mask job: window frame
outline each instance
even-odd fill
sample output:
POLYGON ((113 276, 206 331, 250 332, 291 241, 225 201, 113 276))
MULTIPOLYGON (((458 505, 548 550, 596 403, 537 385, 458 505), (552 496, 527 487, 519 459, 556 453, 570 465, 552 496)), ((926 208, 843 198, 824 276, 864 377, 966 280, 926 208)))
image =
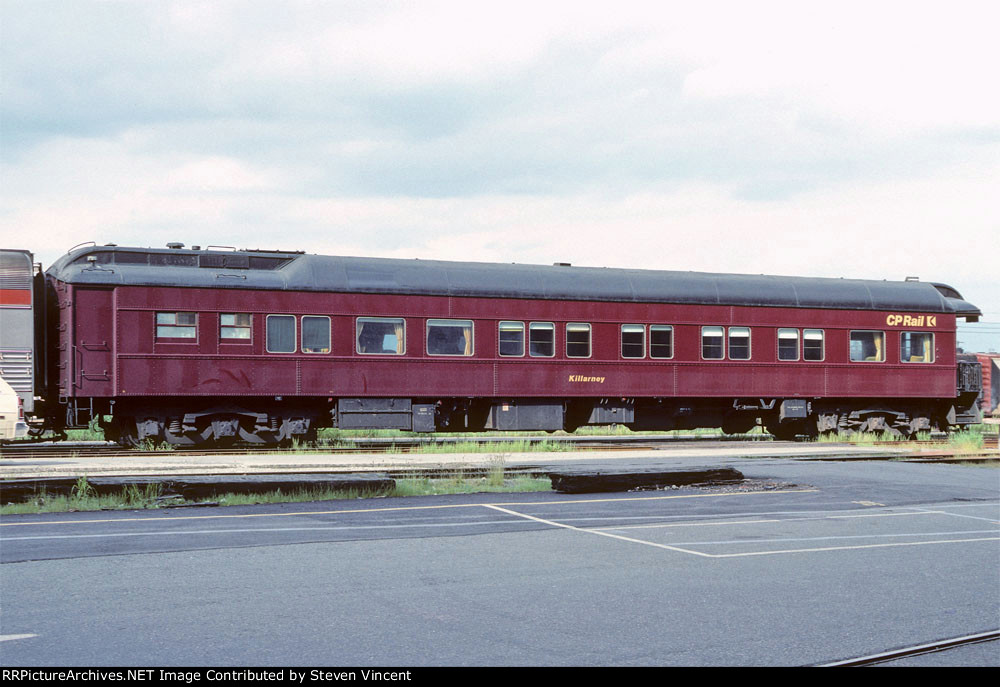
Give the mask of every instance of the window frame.
POLYGON ((936 359, 936 341, 933 331, 919 331, 905 330, 899 332, 899 338, 900 344, 899 351, 901 363, 910 364, 933 364, 936 359), (922 337, 926 336, 930 336, 930 346, 928 351, 930 356, 930 360, 920 360, 904 359, 903 354, 904 337, 907 335, 917 335, 922 337))
MULTIPOLYGON (((567 358, 578 359, 589 359, 593 357, 593 343, 592 338, 593 328, 590 323, 578 322, 568 322, 565 326, 565 353, 567 358), (570 335, 571 327, 578 327, 577 331, 586 331, 587 335, 586 345, 587 351, 587 355, 574 355, 570 353, 570 335)), ((578 345, 580 342, 573 342, 578 345)))
POLYGON ((554 322, 548 321, 530 321, 528 324, 528 341, 527 349, 528 357, 537 358, 554 358, 556 353, 556 330, 554 322), (547 355, 535 354, 531 349, 532 342, 531 335, 532 331, 551 331, 551 353, 547 355))
POLYGON ((790 362, 799 361, 802 357, 801 345, 802 337, 800 330, 798 328, 782 327, 777 329, 776 334, 776 358, 778 362, 790 362), (789 340, 793 337, 784 336, 783 338, 782 333, 787 333, 794 332, 794 337, 795 343, 794 348, 795 354, 795 358, 786 357, 782 357, 782 350, 781 343, 782 339, 789 340))
POLYGON ((748 361, 752 359, 752 331, 750 326, 731 326, 727 328, 726 354, 728 360, 739 361, 748 361), (746 344, 747 352, 745 358, 736 358, 732 356, 733 330, 746 331, 746 344))
MULTIPOLYGON (((648 357, 652 360, 668 360, 673 359, 675 354, 674 337, 674 325, 652 324, 648 328, 649 332, 648 339, 648 357), (653 356, 654 349, 653 336, 654 331, 662 332, 665 331, 670 333, 670 356, 653 356)), ((662 347, 665 344, 655 344, 662 347)))
POLYGON ((265 315, 265 352, 271 354, 295 354, 298 349, 298 319, 296 315, 275 313, 265 315), (270 346, 271 340, 269 328, 268 324, 271 318, 290 318, 292 321, 292 330, 293 338, 291 350, 271 350, 270 346))
POLYGON ((475 354, 475 320, 467 319, 435 318, 428 318, 425 323, 425 350, 428 356, 441 357, 473 357, 475 354), (430 349, 431 327, 461 327, 465 330, 464 323, 468 324, 469 337, 465 343, 466 350, 459 353, 433 353, 430 349), (431 324, 433 323, 447 323, 445 324, 431 324))
POLYGON ((887 339, 885 330, 849 330, 848 343, 848 360, 852 363, 884 363, 887 359, 887 339), (882 342, 880 351, 881 357, 875 360, 869 360, 864 358, 860 359, 855 359, 852 354, 851 345, 854 340, 853 336, 857 333, 869 333, 881 335, 882 342))
MULTIPOLYGON (((525 357, 527 353, 526 338, 526 329, 524 321, 518 321, 504 320, 498 321, 497 334, 497 353, 499 357, 521 358, 525 357), (502 347, 502 334, 504 325, 519 325, 520 341, 520 354, 503 353, 502 347)), ((512 327, 507 331, 515 331, 512 327)))
MULTIPOLYGON (((646 348, 647 344, 646 325, 635 323, 620 324, 619 341, 619 351, 621 359, 626 360, 639 360, 646 359, 646 348), (635 356, 631 355, 625 356, 625 343, 624 336, 628 327, 637 328, 641 330, 642 340, 638 344, 630 343, 629 346, 637 346, 642 354, 635 356)), ((629 333, 638 333, 637 329, 629 333)))
POLYGON ((253 314, 242 312, 219 312, 219 339, 220 343, 231 344, 251 344, 253 341, 253 314), (223 331, 227 329, 243 331, 247 331, 248 337, 239 337, 225 336, 223 331), (243 325, 237 324, 236 318, 242 316, 246 316, 248 320, 248 325, 243 325), (231 316, 235 319, 233 324, 223 324, 223 318, 227 316, 231 316))
POLYGON ((329 355, 332 351, 332 317, 325 315, 303 315, 300 317, 301 337, 300 335, 299 349, 302 353, 312 355, 329 355), (325 319, 327 323, 326 334, 326 341, 327 345, 325 350, 306 350, 306 338, 305 323, 306 319, 325 319))
POLYGON ((825 329, 808 328, 810 329, 803 328, 802 333, 802 360, 805 362, 825 362, 825 329), (819 359, 806 358, 806 341, 809 340, 808 334, 811 332, 819 332, 820 350, 821 355, 819 359))
POLYGON ((194 311, 154 311, 154 337, 156 341, 175 343, 197 343, 199 339, 199 313, 194 311), (190 329, 194 335, 191 336, 173 336, 166 334, 161 334, 161 329, 185 330, 190 329), (177 317, 180 315, 192 315, 194 320, 193 324, 177 324, 177 317), (174 322, 161 322, 161 316, 173 316, 174 322))
POLYGON ((726 343, 726 327, 719 325, 703 325, 701 328, 701 360, 716 361, 726 359, 727 348, 726 343), (705 336, 706 338, 706 330, 718 330, 721 341, 719 345, 719 351, 720 355, 717 357, 708 357, 705 355, 706 349, 705 336))
POLYGON ((355 353, 360 355, 383 356, 401 356, 406 355, 406 329, 407 327, 406 318, 402 317, 375 317, 359 316, 355 318, 355 353), (392 324, 394 328, 397 323, 402 323, 402 335, 393 333, 397 338, 397 349, 399 349, 401 343, 401 350, 393 351, 360 351, 360 341, 361 329, 365 323, 373 323, 392 324))

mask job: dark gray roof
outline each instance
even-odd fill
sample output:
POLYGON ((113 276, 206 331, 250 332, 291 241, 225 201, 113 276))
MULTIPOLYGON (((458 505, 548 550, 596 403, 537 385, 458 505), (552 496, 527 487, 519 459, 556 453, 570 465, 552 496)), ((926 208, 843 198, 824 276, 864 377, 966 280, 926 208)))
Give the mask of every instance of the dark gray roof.
POLYGON ((225 287, 241 289, 435 295, 646 303, 650 302, 839 309, 911 311, 979 316, 981 312, 950 287, 934 283, 729 274, 560 266, 551 266, 323 256, 271 251, 213 251, 174 249, 152 249, 94 246, 73 250, 50 267, 47 274, 62 281, 77 284, 109 284, 188 287, 225 287))

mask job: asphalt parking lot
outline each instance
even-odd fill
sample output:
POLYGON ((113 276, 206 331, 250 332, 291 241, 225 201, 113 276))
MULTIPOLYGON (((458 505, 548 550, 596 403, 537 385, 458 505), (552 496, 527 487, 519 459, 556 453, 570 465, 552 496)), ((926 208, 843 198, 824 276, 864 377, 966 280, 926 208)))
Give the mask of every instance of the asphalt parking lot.
MULTIPOLYGON (((123 663, 298 665, 816 665, 1000 628, 1000 482, 996 468, 880 462, 825 462, 761 458, 738 461, 745 484, 604 495, 474 495, 235 508, 4 517, 0 530, 0 557, 6 599, 3 634, 25 637, 0 643, 5 665, 123 663)), ((969 665, 1000 665, 997 642, 910 660, 945 666, 962 654, 969 665)))

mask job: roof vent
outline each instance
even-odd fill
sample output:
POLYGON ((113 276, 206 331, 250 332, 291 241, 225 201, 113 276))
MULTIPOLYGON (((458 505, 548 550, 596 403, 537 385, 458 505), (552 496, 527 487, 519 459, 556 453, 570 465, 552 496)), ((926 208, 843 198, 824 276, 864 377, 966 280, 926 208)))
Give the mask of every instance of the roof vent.
POLYGON ((919 282, 919 277, 917 276, 907 276, 905 279, 906 282, 919 282))
POLYGON ((572 264, 568 262, 557 262, 553 263, 553 266, 564 267, 568 267, 572 266, 572 264))
POLYGON ((184 244, 179 242, 170 242, 166 244, 168 249, 182 249, 184 246, 184 244))

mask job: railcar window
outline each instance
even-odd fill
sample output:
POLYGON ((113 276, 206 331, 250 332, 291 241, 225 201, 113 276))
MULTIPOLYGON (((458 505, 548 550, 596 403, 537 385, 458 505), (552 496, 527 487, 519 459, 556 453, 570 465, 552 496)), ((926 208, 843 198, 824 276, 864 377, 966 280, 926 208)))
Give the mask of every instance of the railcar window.
POLYGON ((356 351, 361 354, 401 355, 405 354, 405 322, 403 318, 365 318, 361 317, 356 320, 356 351))
POLYGON ((626 324, 621 326, 621 356, 624 358, 645 358, 645 325, 637 324, 626 324))
POLYGON ((585 358, 591 357, 591 325, 586 323, 570 323, 566 325, 566 357, 585 358))
POLYGON ((673 327, 669 325, 650 325, 649 331, 650 341, 650 358, 668 359, 673 357, 672 347, 673 327))
POLYGON ((799 333, 798 329, 790 328, 778 328, 778 359, 784 361, 793 361, 799 359, 799 333))
POLYGON ((900 358, 901 362, 928 363, 934 363, 934 340, 933 333, 927 332, 902 332, 900 340, 900 358))
POLYGON ((190 267, 198 265, 198 255, 166 253, 150 253, 148 259, 150 265, 190 267))
POLYGON ((850 357, 851 361, 885 362, 884 331, 850 331, 850 357))
POLYGON ((433 355, 472 356, 474 351, 473 338, 473 322, 469 320, 454 320, 432 319, 427 321, 427 354, 433 355))
POLYGON ((249 269, 250 263, 249 256, 238 254, 204 254, 199 256, 198 265, 203 268, 249 269))
POLYGON ((266 320, 266 350, 270 353, 294 353, 296 349, 296 330, 295 317, 291 315, 267 315, 266 320))
POLYGON ((751 357, 751 333, 749 328, 745 327, 729 327, 729 358, 732 360, 749 360, 751 357))
POLYGON ((251 315, 248 313, 222 313, 220 316, 220 339, 225 340, 233 340, 248 341, 252 338, 251 315))
POLYGON ((724 359, 724 340, 725 336, 723 327, 710 326, 706 327, 702 327, 702 359, 724 359))
POLYGON ((331 344, 331 318, 326 316, 302 316, 302 353, 329 353, 331 344))
MULTIPOLYGON (((107 262, 112 262, 112 256, 114 264, 148 264, 148 254, 139 252, 123 252, 109 253, 107 262)), ((98 262, 106 262, 99 259, 98 262)))
POLYGON ((529 354, 533 357, 554 357, 555 352, 554 341, 554 324, 545 322, 533 322, 529 324, 529 354))
POLYGON ((805 329, 803 332, 803 359, 807 361, 823 361, 825 357, 824 338, 824 330, 818 329, 805 329))
POLYGON ((523 322, 511 321, 500 321, 498 331, 499 355, 507 357, 520 357, 524 356, 524 352, 525 326, 523 322))
POLYGON ((197 314, 192 312, 156 312, 156 338, 172 338, 193 339, 197 338, 197 314))

